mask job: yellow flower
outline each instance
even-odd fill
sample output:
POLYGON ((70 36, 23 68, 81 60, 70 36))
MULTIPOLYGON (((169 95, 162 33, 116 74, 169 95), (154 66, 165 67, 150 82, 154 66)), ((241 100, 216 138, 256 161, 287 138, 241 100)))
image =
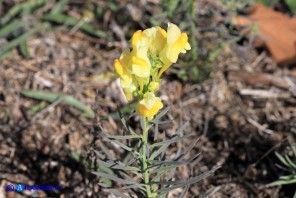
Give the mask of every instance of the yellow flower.
POLYGON ((136 83, 128 69, 130 62, 131 55, 129 50, 128 49, 124 51, 120 57, 120 59, 116 59, 114 62, 114 66, 116 74, 120 77, 120 82, 123 89, 127 98, 127 100, 131 100, 132 94, 137 88, 137 87, 136 83))
POLYGON ((181 33, 180 29, 174 24, 170 23, 168 23, 167 38, 167 43, 166 45, 160 53, 160 57, 163 62, 167 64, 170 64, 167 62, 176 63, 177 60, 180 53, 186 53, 186 50, 190 50, 191 48, 189 43, 188 42, 188 37, 186 33, 181 33))
POLYGON ((152 56, 158 56, 160 51, 162 50, 166 43, 166 40, 167 34, 165 30, 159 27, 153 27, 143 31, 143 40, 145 40, 145 38, 148 45, 149 46, 148 51, 152 56))
POLYGON ((132 50, 127 49, 122 54, 119 59, 116 59, 114 63, 115 70, 120 79, 121 85, 128 100, 134 95, 142 99, 139 103, 137 109, 140 114, 149 118, 153 117, 159 110, 162 106, 161 100, 153 95, 159 88, 160 78, 163 72, 176 62, 180 53, 187 53, 185 52, 191 48, 188 42, 188 37, 186 33, 182 33, 178 27, 172 23, 168 23, 168 27, 167 31, 159 27, 154 27, 144 30, 139 30, 134 33, 131 39, 132 50))
POLYGON ((145 93, 143 99, 138 102, 136 108, 137 113, 142 116, 146 117, 150 120, 153 119, 153 118, 163 106, 163 105, 160 98, 159 97, 155 97, 154 93, 150 92, 146 92, 148 93, 145 93))

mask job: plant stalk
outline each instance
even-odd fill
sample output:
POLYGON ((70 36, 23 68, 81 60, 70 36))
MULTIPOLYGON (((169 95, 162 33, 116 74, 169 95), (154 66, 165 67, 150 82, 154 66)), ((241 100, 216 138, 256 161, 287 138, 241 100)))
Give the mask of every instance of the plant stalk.
POLYGON ((148 138, 147 119, 145 117, 141 117, 142 120, 143 118, 143 128, 142 145, 142 174, 144 181, 144 183, 146 187, 146 197, 148 198, 152 198, 151 187, 149 183, 150 183, 149 173, 147 159, 148 139, 148 138))

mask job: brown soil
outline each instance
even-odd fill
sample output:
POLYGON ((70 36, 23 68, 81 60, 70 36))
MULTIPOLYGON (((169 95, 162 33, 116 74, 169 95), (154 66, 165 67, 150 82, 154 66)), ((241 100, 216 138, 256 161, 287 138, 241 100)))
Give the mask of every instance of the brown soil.
MULTIPOLYGON (((114 43, 89 36, 79 31, 73 32, 63 28, 54 32, 40 32, 29 40, 31 58, 23 59, 15 49, 12 56, 0 61, 0 197, 22 197, 26 196, 45 197, 106 197, 109 191, 97 186, 98 178, 91 174, 91 169, 81 161, 74 159, 77 154, 93 162, 95 158, 91 149, 96 148, 96 142, 99 130, 96 124, 100 123, 109 133, 117 134, 121 127, 120 121, 112 118, 100 121, 100 117, 108 114, 125 105, 115 76, 111 76, 113 60, 119 56, 134 29, 146 28, 147 21, 139 22, 135 16, 129 14, 124 6, 123 13, 132 18, 130 23, 121 23, 116 14, 112 13, 106 14, 101 27, 116 38, 114 43), (40 102, 20 95, 22 89, 33 89, 68 94, 92 108, 96 113, 96 118, 93 120, 80 117, 81 112, 72 107, 58 103, 49 104, 41 111, 32 115, 27 111, 40 102), (9 183, 33 185, 61 185, 61 191, 16 192, 9 193, 3 190, 9 183), (120 40, 120 33, 125 36, 120 40), (119 32, 116 27, 123 28, 119 32), (90 78, 93 74, 97 78, 90 78)), ((200 174, 217 166, 221 167, 211 176, 191 187, 186 197, 202 197, 206 195, 216 197, 292 197, 295 184, 284 187, 266 187, 284 172, 276 166, 279 162, 274 153, 276 151, 282 154, 288 153, 287 147, 290 143, 295 143, 296 133, 296 70, 293 66, 277 66, 265 51, 255 49, 247 39, 244 38, 225 47, 212 65, 212 70, 208 79, 199 83, 193 80, 186 82, 179 80, 175 73, 166 73, 159 94, 166 106, 172 103, 172 108, 166 118, 173 120, 172 124, 162 126, 159 136, 172 135, 178 127, 188 120, 190 124, 184 133, 195 132, 195 138, 200 138, 193 152, 201 152, 202 157, 189 166, 178 169, 177 177, 184 178, 200 174)), ((213 44, 223 42, 224 38, 215 31, 210 29, 199 38, 201 46, 209 40, 206 50, 210 50, 213 44)), ((203 12, 223 9, 217 1, 202 1, 197 5, 203 7, 203 12)), ((176 150, 176 146, 185 147, 194 141, 194 137, 169 148, 168 156, 176 150)), ((145 9, 150 13, 153 6, 160 9, 157 3, 149 3, 147 7, 140 6, 136 9, 145 9)), ((227 19, 212 21, 211 24, 227 22, 227 19)), ((138 127, 136 120, 130 120, 134 127, 138 127)), ((109 145, 115 153, 120 154, 119 150, 109 145)), ((202 18, 198 23, 206 27, 202 18)), ((181 68, 182 59, 176 68, 181 68)), ((177 189, 170 197, 178 194, 177 189)))

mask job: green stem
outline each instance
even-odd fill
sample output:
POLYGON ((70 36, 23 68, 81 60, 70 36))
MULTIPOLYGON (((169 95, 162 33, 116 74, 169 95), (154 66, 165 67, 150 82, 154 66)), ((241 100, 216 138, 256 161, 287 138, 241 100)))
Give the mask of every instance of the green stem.
POLYGON ((148 136, 147 121, 145 117, 142 117, 143 124, 143 128, 142 145, 142 174, 144 181, 144 183, 146 187, 146 197, 148 198, 152 198, 151 188, 149 183, 150 183, 149 173, 147 159, 147 148, 148 148, 147 144, 148 140, 148 136))

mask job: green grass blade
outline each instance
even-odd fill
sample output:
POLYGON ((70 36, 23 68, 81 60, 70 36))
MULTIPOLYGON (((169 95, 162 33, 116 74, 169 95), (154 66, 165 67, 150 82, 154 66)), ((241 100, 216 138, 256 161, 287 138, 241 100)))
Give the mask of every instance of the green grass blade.
POLYGON ((0 20, 0 24, 3 25, 10 21, 11 19, 20 13, 24 11, 26 11, 26 13, 30 13, 34 11, 35 9, 40 7, 46 3, 48 1, 46 0, 35 0, 33 1, 27 1, 23 3, 20 3, 16 4, 10 9, 7 12, 0 20))
POLYGON ((50 12, 50 14, 56 14, 61 13, 65 5, 69 3, 69 0, 61 0, 57 3, 56 4, 52 9, 50 12))
POLYGON ((270 184, 269 186, 282 185, 284 185, 296 183, 296 177, 295 179, 287 180, 282 180, 276 181, 270 184))
POLYGON ((1 45, 0 52, 0 57, 4 55, 7 52, 13 48, 19 45, 26 40, 31 36, 37 31, 36 28, 34 28, 32 29, 27 32, 26 32, 20 36, 7 43, 2 46, 1 45))
POLYGON ((279 154, 280 153, 275 152, 275 153, 277 157, 285 166, 289 167, 289 164, 284 157, 279 154))
POLYGON ((22 27, 24 23, 24 21, 20 20, 15 20, 13 21, 0 29, 0 38, 5 38, 9 36, 14 32, 16 31, 22 27))
POLYGON ((29 50, 28 49, 27 40, 23 40, 20 44, 19 48, 21 53, 25 58, 29 58, 30 56, 29 50))
POLYGON ((31 107, 27 112, 28 115, 33 115, 46 107, 46 102, 45 101, 41 101, 41 102, 31 107))
MULTIPOLYGON (((42 17, 42 19, 48 21, 66 25, 73 27, 77 25, 80 21, 80 20, 66 15, 60 14, 47 14, 42 17)), ((86 22, 85 22, 78 28, 85 32, 93 36, 95 36, 101 38, 110 39, 110 38, 107 33, 98 29, 92 25, 86 22)))
POLYGON ((34 99, 47 101, 52 103, 53 102, 60 98, 62 98, 62 99, 61 103, 72 106, 84 112, 81 116, 85 116, 87 118, 94 118, 94 112, 89 108, 85 105, 71 96, 57 93, 51 93, 35 90, 22 90, 21 93, 21 95, 34 99))

